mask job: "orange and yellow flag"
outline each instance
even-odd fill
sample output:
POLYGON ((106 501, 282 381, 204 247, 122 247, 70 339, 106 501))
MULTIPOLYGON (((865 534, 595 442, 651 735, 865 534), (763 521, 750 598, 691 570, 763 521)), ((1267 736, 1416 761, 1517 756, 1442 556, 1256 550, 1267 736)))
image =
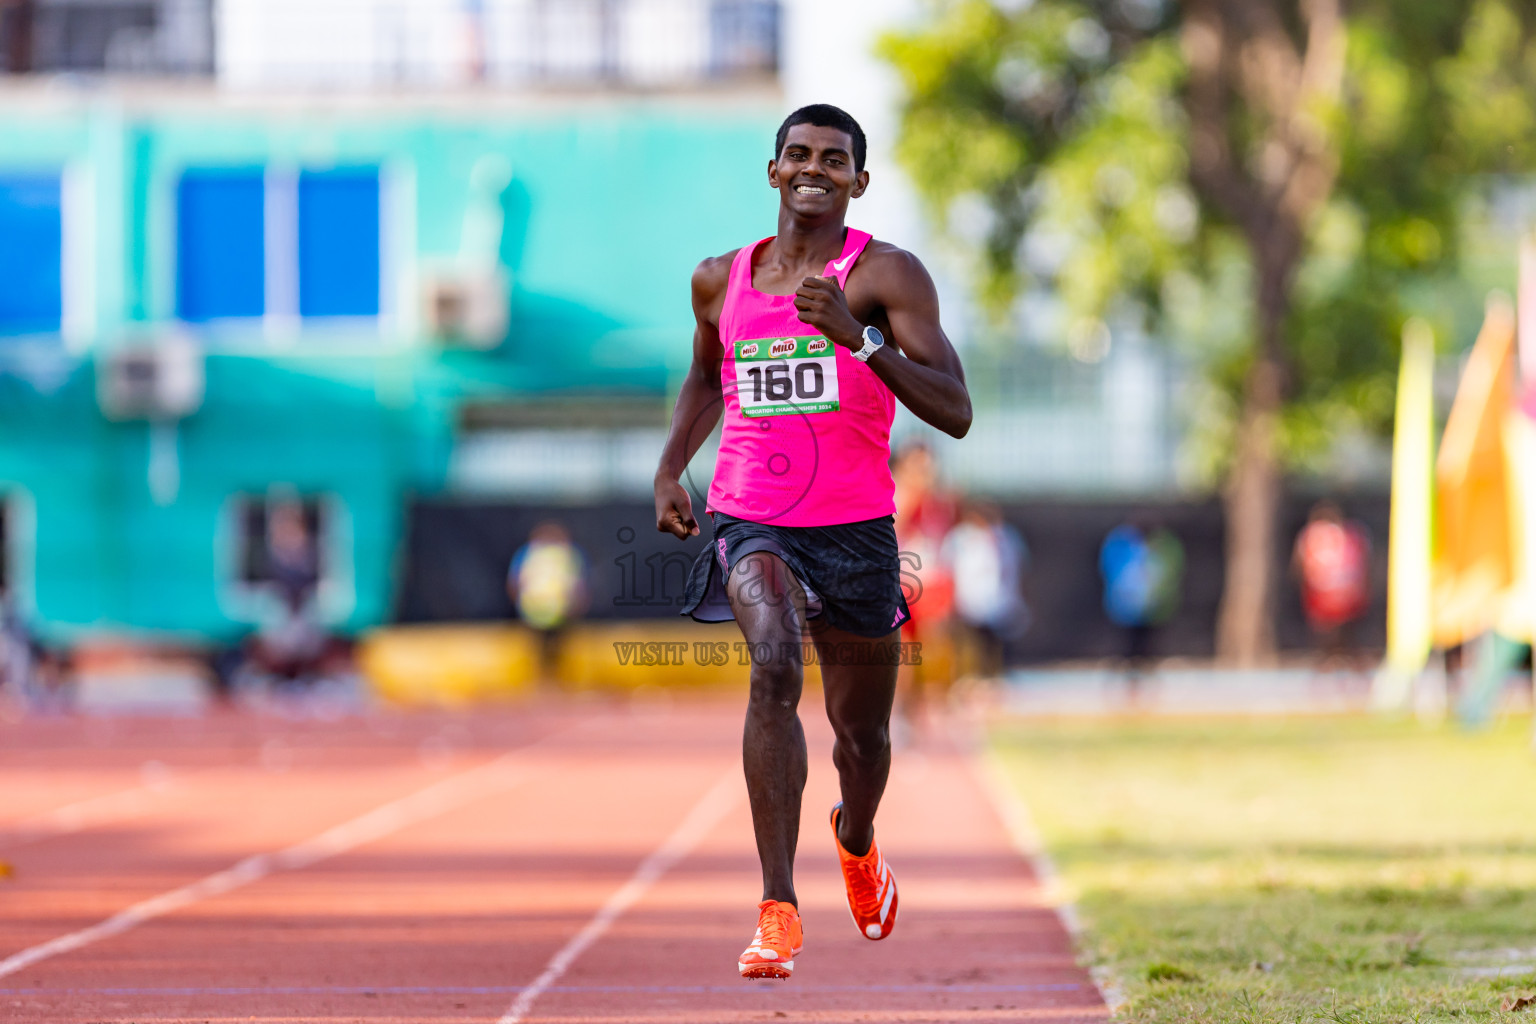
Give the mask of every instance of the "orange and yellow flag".
POLYGON ((1449 416, 1436 462, 1436 535, 1432 598, 1435 646, 1447 647, 1473 639, 1492 628, 1501 616, 1508 591, 1516 578, 1515 500, 1505 423, 1513 407, 1515 315, 1507 300, 1490 301, 1486 319, 1465 366, 1449 416))

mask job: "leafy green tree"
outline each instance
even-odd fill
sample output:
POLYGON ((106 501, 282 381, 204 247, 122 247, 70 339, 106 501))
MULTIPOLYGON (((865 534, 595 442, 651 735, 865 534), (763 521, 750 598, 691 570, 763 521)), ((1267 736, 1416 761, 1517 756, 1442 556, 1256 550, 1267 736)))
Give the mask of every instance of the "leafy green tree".
POLYGON ((1278 507, 1283 469, 1318 455, 1343 428, 1385 429, 1391 418, 1392 380, 1402 323, 1413 314, 1449 327, 1443 295, 1456 274, 1466 200, 1494 173, 1528 173, 1536 152, 1536 5, 1529 0, 1435 3, 1403 0, 936 0, 924 24, 881 43, 907 90, 898 155, 942 225, 962 197, 985 204, 985 236, 975 248, 979 298, 1002 319, 1025 289, 1048 289, 1072 312, 1075 332, 1105 330, 1104 320, 1132 316, 1175 344, 1205 343, 1199 354, 1226 404, 1223 426, 1228 567, 1216 641, 1220 656, 1251 664, 1272 653, 1278 507))

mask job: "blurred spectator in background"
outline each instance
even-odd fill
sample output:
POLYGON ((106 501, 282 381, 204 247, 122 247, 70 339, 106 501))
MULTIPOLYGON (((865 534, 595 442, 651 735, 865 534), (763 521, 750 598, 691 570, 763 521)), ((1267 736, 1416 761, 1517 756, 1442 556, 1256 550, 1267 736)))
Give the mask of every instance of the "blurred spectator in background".
POLYGON ((284 689, 308 689, 322 679, 338 676, 349 670, 350 643, 332 634, 323 621, 319 601, 321 566, 319 543, 301 500, 275 502, 268 510, 261 563, 263 580, 274 598, 259 622, 257 629, 245 647, 241 674, 284 689))
POLYGON ((996 505, 977 501, 965 502, 960 520, 946 537, 940 554, 953 576, 957 665, 961 678, 994 679, 1003 673, 1005 646, 1025 633, 1030 620, 1021 585, 1028 551, 1019 533, 1006 523, 996 505))
POLYGON ((25 707, 29 703, 32 685, 33 649, 30 634, 8 595, 0 591, 0 691, 12 701, 25 707))
POLYGON ((311 517, 301 499, 272 501, 258 521, 261 529, 255 536, 248 582, 261 593, 255 629, 238 644, 209 651, 209 666, 217 698, 261 701, 276 692, 288 697, 313 697, 316 685, 326 680, 340 685, 333 692, 354 682, 350 640, 332 633, 323 620, 319 598, 322 565, 320 546, 311 517))
POLYGON ((898 673, 898 729, 907 728, 920 717, 925 691, 931 687, 946 691, 953 678, 953 652, 949 629, 954 599, 954 577, 943 557, 943 542, 956 521, 956 501, 939 483, 936 461, 931 449, 921 441, 909 441, 897 450, 892 461, 896 513, 894 523, 900 554, 904 584, 913 583, 907 594, 910 616, 901 626, 902 642, 919 645, 920 658, 904 659, 898 673))
POLYGON ((293 590, 279 590, 275 607, 264 616, 248 645, 246 671, 259 673, 268 683, 284 689, 307 689, 335 669, 335 660, 344 658, 347 648, 345 641, 332 637, 319 618, 316 607, 309 594, 293 590))
POLYGON ((548 685, 557 679, 562 630, 585 611, 587 602, 586 563, 582 552, 574 545, 564 525, 548 519, 534 527, 526 544, 516 552, 510 564, 507 579, 507 591, 522 620, 539 635, 540 682, 548 685))
POLYGON ((319 546, 307 520, 304 505, 298 501, 282 501, 273 504, 268 511, 263 564, 264 574, 286 606, 294 607, 310 604, 318 589, 321 573, 319 546))
POLYGON ((7 590, 0 589, 0 696, 24 710, 61 705, 67 701, 67 689, 71 676, 71 658, 66 652, 47 648, 34 633, 7 590))
POLYGON ((1362 524, 1345 518, 1336 503, 1324 500, 1313 506, 1307 523, 1296 538, 1292 565, 1300 584, 1303 611, 1322 653, 1321 668, 1330 662, 1347 660, 1353 650, 1352 636, 1353 626, 1363 615, 1369 603, 1370 542, 1368 533, 1362 524))
POLYGON ((1175 616, 1181 601, 1185 550, 1176 536, 1153 517, 1138 516, 1108 532, 1100 550, 1099 567, 1104 585, 1104 608, 1111 622, 1124 629, 1126 673, 1133 701, 1140 680, 1147 672, 1155 652, 1155 632, 1175 616))

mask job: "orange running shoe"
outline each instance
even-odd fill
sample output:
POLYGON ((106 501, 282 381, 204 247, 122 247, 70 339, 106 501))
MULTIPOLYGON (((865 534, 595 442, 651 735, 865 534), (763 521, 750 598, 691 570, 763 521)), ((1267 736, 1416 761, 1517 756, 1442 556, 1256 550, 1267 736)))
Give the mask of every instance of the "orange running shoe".
POLYGON ((738 965, 741 978, 789 979, 794 969, 794 959, 803 949, 803 935, 801 921, 797 908, 791 903, 766 900, 759 904, 760 915, 757 929, 751 944, 740 956, 738 965))
POLYGON ((837 835, 838 821, 843 806, 840 801, 832 809, 831 822, 838 854, 844 878, 851 916, 863 935, 872 940, 880 940, 890 935, 896 921, 898 906, 897 886, 888 864, 883 859, 875 842, 863 857, 854 856, 844 849, 837 835))

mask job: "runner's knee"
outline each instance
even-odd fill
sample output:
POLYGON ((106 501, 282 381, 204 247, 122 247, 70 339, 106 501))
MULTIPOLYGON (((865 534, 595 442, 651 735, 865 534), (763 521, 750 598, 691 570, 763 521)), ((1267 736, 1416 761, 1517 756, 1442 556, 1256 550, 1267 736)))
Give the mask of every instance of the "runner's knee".
POLYGON ((758 711, 767 710, 794 713, 797 708, 803 686, 803 670, 798 661, 773 660, 754 664, 751 671, 749 695, 749 706, 758 711))
POLYGON ((878 724, 836 728, 836 743, 838 756, 859 763, 877 763, 889 756, 891 747, 888 727, 883 723, 878 724))

